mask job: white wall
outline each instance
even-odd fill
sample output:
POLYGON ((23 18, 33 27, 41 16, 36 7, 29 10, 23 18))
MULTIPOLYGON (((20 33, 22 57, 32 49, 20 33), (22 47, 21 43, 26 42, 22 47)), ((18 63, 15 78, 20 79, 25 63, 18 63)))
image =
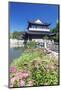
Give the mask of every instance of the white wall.
POLYGON ((24 46, 23 42, 24 44, 24 40, 20 40, 14 39, 10 39, 10 47, 20 47, 24 46))
POLYGON ((50 29, 45 29, 41 28, 43 29, 39 28, 29 28, 29 31, 50 31, 50 29))

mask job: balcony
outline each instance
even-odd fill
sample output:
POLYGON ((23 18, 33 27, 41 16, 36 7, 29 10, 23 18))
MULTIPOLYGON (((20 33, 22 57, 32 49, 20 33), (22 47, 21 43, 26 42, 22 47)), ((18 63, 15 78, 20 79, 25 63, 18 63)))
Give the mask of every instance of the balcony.
POLYGON ((29 31, 50 31, 50 29, 46 28, 29 28, 29 31))

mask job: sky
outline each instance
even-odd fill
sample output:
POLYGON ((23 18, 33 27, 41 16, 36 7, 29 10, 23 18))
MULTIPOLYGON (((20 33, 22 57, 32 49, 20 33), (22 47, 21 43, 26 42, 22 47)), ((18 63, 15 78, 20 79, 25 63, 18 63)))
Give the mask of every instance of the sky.
POLYGON ((51 24, 50 25, 49 28, 51 29, 55 27, 58 20, 58 5, 54 5, 42 4, 38 4, 24 3, 10 2, 9 3, 9 22, 10 32, 18 31, 22 31, 26 30, 28 23, 28 21, 30 21, 34 20, 39 19, 44 22, 47 23, 51 24))

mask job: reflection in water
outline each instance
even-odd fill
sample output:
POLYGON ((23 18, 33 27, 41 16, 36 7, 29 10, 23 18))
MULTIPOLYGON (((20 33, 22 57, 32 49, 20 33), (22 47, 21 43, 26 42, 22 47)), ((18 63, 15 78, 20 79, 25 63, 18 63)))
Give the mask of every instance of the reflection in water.
POLYGON ((24 48, 22 47, 17 47, 15 48, 10 48, 9 51, 9 62, 10 64, 13 60, 14 59, 15 59, 21 56, 21 55, 24 51, 24 48))

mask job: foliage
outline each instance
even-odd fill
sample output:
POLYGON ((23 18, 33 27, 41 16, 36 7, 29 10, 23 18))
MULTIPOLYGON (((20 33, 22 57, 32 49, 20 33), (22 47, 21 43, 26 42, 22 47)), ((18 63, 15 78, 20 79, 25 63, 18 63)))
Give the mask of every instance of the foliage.
POLYGON ((56 27, 51 30, 51 31, 55 33, 59 32, 59 22, 57 22, 56 27))
POLYGON ((19 32, 15 31, 16 32, 10 33, 10 38, 17 39, 22 39, 22 36, 23 32, 19 32))
POLYGON ((34 41, 30 41, 26 43, 26 47, 29 48, 35 48, 36 46, 36 42, 34 41))
POLYGON ((46 34, 43 38, 43 39, 47 39, 48 41, 48 36, 46 34))
POLYGON ((26 49, 22 55, 23 56, 21 56, 17 59, 16 59, 11 63, 10 68, 10 79, 11 77, 10 81, 11 85, 10 83, 10 87, 16 87, 29 86, 33 86, 48 85, 58 85, 58 62, 57 58, 56 58, 51 54, 47 54, 46 50, 44 49, 26 49))
POLYGON ((59 21, 56 25, 56 27, 51 30, 54 34, 55 32, 55 35, 51 38, 54 39, 54 41, 58 42, 59 40, 59 21))
POLYGON ((11 32, 9 38, 12 38, 12 34, 11 32))

